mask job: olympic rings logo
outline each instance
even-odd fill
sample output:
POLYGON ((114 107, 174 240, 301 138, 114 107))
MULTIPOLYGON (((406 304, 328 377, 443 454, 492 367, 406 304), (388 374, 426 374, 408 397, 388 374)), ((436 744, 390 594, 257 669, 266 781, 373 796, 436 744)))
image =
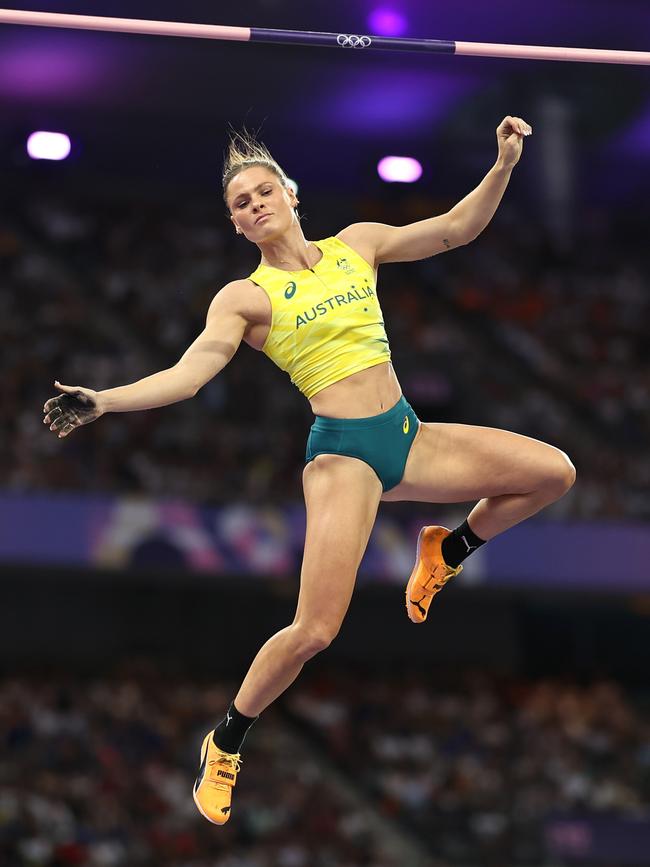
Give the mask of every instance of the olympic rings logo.
POLYGON ((364 36, 345 34, 339 34, 337 37, 337 42, 340 47, 362 48, 366 48, 370 46, 372 42, 371 36, 364 36))

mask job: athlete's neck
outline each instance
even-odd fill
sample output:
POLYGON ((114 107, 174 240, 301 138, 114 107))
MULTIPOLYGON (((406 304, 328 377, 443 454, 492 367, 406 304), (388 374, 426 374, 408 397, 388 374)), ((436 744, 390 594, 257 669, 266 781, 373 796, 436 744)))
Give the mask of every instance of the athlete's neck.
POLYGON ((311 269, 322 257, 322 253, 316 245, 305 239, 300 227, 296 226, 290 231, 276 238, 258 244, 262 257, 261 264, 287 271, 297 271, 311 269))

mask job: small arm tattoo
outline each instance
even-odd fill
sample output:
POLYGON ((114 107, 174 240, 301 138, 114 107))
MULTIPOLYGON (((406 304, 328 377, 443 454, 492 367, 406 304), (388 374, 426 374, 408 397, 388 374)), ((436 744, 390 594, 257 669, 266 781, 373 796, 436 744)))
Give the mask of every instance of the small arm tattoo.
POLYGON ((443 239, 443 243, 447 249, 451 249, 451 245, 448 239, 444 238, 446 239, 443 239))

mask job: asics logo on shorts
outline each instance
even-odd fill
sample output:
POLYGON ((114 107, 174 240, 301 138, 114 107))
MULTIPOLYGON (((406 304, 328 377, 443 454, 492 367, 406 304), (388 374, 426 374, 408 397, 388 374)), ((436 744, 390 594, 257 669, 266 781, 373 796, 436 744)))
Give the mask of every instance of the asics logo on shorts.
POLYGON ((339 34, 337 37, 337 44, 342 47, 363 48, 369 47, 372 42, 371 38, 368 36, 364 36, 345 34, 339 34))
POLYGON ((404 434, 408 434, 410 427, 408 415, 404 417, 403 426, 403 432, 404 434))
POLYGON ((285 288, 284 294, 285 298, 290 299, 294 296, 297 290, 297 284, 294 282, 289 282, 285 288))

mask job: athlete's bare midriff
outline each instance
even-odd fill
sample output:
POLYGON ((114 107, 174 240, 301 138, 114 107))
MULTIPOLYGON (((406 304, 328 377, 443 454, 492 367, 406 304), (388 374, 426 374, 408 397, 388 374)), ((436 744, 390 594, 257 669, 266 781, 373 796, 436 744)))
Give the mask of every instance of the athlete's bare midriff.
POLYGON ((338 418, 362 418, 379 414, 389 410, 400 398, 402 392, 391 362, 382 363, 353 374, 325 388, 311 398, 310 403, 315 415, 338 418))
MULTIPOLYGON (((361 418, 376 415, 389 410, 399 399, 402 392, 391 362, 382 363, 355 373, 326 387, 311 398, 310 403, 315 415, 339 418, 361 418)), ((241 280, 242 288, 245 293, 245 314, 248 324, 244 334, 244 341, 255 350, 262 351, 271 327, 271 302, 265 291, 250 280, 241 280)))

